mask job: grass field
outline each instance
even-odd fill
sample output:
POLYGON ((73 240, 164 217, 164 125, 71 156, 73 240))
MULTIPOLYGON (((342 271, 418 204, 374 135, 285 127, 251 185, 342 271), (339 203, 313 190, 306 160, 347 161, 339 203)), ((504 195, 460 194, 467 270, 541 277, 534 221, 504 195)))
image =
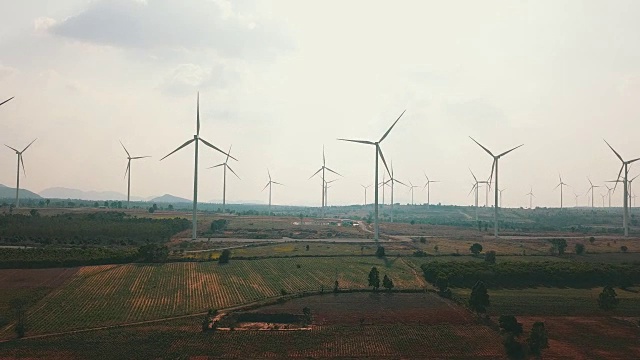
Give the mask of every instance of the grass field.
MULTIPOLYGON (((198 263, 178 263, 151 265, 115 265, 82 267, 64 285, 57 288, 28 311, 28 331, 29 335, 126 323, 203 312, 211 308, 217 309, 278 296, 282 290, 288 293, 297 293, 305 291, 332 291, 336 279, 341 289, 367 289, 367 275, 372 266, 377 266, 381 274, 388 274, 393 280, 396 288, 421 288, 425 285, 422 276, 399 259, 383 260, 371 257, 360 258, 328 258, 272 259, 245 261, 234 261, 222 266, 214 262, 198 263)), ((10 337, 14 334, 7 327, 1 337, 10 337)))

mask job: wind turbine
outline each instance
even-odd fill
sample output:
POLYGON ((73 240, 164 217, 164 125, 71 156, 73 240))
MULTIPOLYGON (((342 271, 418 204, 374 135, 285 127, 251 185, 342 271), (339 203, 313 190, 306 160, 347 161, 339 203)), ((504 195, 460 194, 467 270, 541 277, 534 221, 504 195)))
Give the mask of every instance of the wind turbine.
POLYGON ((634 194, 633 193, 632 200, 633 198, 633 203, 632 207, 635 207, 636 199, 637 196, 634 194))
POLYGON ((325 170, 333 173, 340 176, 343 176, 338 173, 330 168, 326 167, 326 159, 325 155, 324 146, 323 147, 323 163, 320 169, 313 174, 309 179, 313 178, 315 176, 319 173, 322 172, 322 198, 321 196, 322 202, 321 208, 322 210, 322 214, 323 218, 325 216, 326 196, 326 187, 325 174, 325 170))
POLYGON ((367 204, 367 189, 373 185, 369 185, 367 186, 361 185, 361 186, 364 190, 364 197, 365 201, 364 202, 364 206, 368 205, 367 204))
POLYGON ((205 145, 237 161, 236 159, 200 137, 200 128, 199 105, 199 92, 197 98, 197 124, 196 133, 191 140, 189 140, 164 157, 159 160, 161 161, 176 152, 190 144, 195 143, 194 155, 195 160, 194 169, 194 189, 193 204, 192 227, 192 239, 197 240, 197 202, 198 180, 198 153, 199 155, 198 147, 200 141, 205 145))
POLYGON ((629 193, 628 188, 628 169, 629 165, 636 161, 640 160, 640 158, 633 159, 628 161, 624 161, 620 154, 614 150, 612 146, 607 142, 603 139, 605 142, 618 158, 622 163, 619 173, 617 178, 619 179, 622 172, 624 169, 624 199, 623 203, 624 209, 623 214, 623 218, 624 236, 627 237, 629 232, 628 221, 629 217, 628 202, 629 193))
POLYGON ((474 184, 469 194, 475 190, 475 197, 476 217, 476 221, 478 221, 478 211, 479 203, 478 199, 479 195, 479 188, 480 184, 488 184, 488 181, 478 181, 473 172, 469 169, 474 179, 474 184))
POLYGON ((589 190, 588 188, 587 193, 590 191, 591 191, 591 206, 593 209, 594 205, 594 191, 593 193, 594 188, 596 188, 601 187, 597 185, 593 185, 593 184, 589 178, 588 179, 588 180, 590 184, 589 190))
POLYGON ((128 178, 127 183, 128 186, 127 191, 127 208, 129 208, 130 200, 130 196, 131 174, 131 161, 134 160, 151 157, 149 156, 142 156, 132 157, 126 148, 120 140, 120 142, 127 155, 128 162, 125 174, 128 178))
POLYGON ((530 207, 528 208, 533 209, 532 204, 532 198, 535 197, 535 196, 532 191, 532 186, 529 193, 525 194, 526 195, 530 197, 530 207))
POLYGON ((269 215, 270 217, 272 213, 271 210, 272 190, 272 184, 275 184, 283 186, 285 185, 283 184, 272 180, 269 170, 267 169, 268 171, 269 181, 262 190, 263 192, 268 186, 269 188, 269 215))
POLYGON ((433 180, 433 181, 429 179, 427 175, 423 172, 424 175, 427 180, 423 188, 423 191, 425 187, 427 190, 428 199, 427 204, 427 208, 431 207, 430 206, 430 183, 432 183, 441 182, 439 181, 433 180))
POLYGON ((324 181, 324 202, 325 206, 328 206, 328 188, 331 188, 331 186, 328 186, 329 184, 334 182, 338 180, 339 179, 333 179, 335 180, 328 181, 324 181))
POLYGON ((383 184, 383 186, 386 184, 390 184, 391 192, 391 217, 390 221, 392 222, 394 221, 393 217, 394 199, 394 188, 395 182, 397 182, 407 187, 409 187, 409 186, 396 179, 394 175, 393 163, 391 161, 391 171, 389 180, 387 180, 387 182, 383 184))
POLYGON ((608 203, 608 207, 611 207, 611 193, 613 189, 614 188, 610 188, 609 186, 605 184, 605 186, 607 189, 608 203))
MULTIPOLYGON (((502 153, 497 155, 493 155, 493 153, 474 139, 470 137, 473 141, 489 154, 493 159, 492 169, 489 180, 489 184, 491 179, 493 175, 495 168, 495 189, 499 189, 498 176, 499 163, 499 159, 503 156, 524 145, 522 144, 502 153)), ((494 234, 497 239, 498 237, 498 211, 499 207, 498 202, 498 191, 494 191, 495 198, 494 203, 494 223, 495 221, 494 230, 494 234)))
POLYGON ((414 186, 411 182, 410 180, 409 182, 410 184, 409 189, 411 193, 412 205, 413 207, 414 203, 414 188, 418 187, 419 186, 414 186))
POLYGON ((602 206, 604 209, 605 205, 605 197, 608 195, 604 194, 600 194, 602 198, 602 206))
POLYGON ((554 189, 554 190, 560 187, 560 207, 562 210, 563 206, 563 186, 568 186, 568 184, 564 183, 562 180, 561 175, 559 175, 560 182, 559 183, 554 189))
POLYGON ((632 182, 637 178, 640 176, 640 174, 638 175, 637 175, 627 182, 629 183, 628 185, 629 203, 629 204, 631 203, 632 193, 632 182))
POLYGON ((5 146, 16 152, 17 157, 17 171, 16 194, 16 200, 15 207, 18 208, 19 206, 19 199, 20 169, 21 164, 22 166, 23 172, 26 178, 26 173, 23 160, 23 153, 38 139, 35 139, 30 143, 21 151, 18 150, 5 144, 5 146))
POLYGON ((0 106, 8 102, 14 98, 15 97, 12 97, 0 103, 0 106))
POLYGON ((578 199, 580 195, 574 192, 575 199, 575 203, 576 203, 575 207, 578 207, 578 199))
POLYGON ((209 169, 216 168, 222 166, 223 168, 223 183, 222 206, 222 211, 223 215, 225 213, 226 197, 226 179, 227 169, 229 169, 240 181, 241 179, 240 178, 235 172, 228 164, 230 156, 232 146, 230 146, 228 151, 227 156, 224 162, 214 166, 207 168, 209 169))
POLYGON ((498 189, 499 193, 499 203, 502 208, 502 192, 506 190, 506 188, 504 189, 498 189))
POLYGON ((392 129, 400 119, 406 110, 405 109, 387 131, 380 139, 379 141, 375 142, 363 140, 337 139, 339 140, 352 142, 375 146, 375 171, 374 184, 376 184, 375 191, 375 205, 374 218, 375 224, 374 229, 374 238, 377 242, 379 239, 379 231, 378 208, 378 188, 377 184, 379 183, 378 178, 378 159, 381 158, 388 172, 390 172, 383 155, 380 147, 380 143, 386 138, 392 129))

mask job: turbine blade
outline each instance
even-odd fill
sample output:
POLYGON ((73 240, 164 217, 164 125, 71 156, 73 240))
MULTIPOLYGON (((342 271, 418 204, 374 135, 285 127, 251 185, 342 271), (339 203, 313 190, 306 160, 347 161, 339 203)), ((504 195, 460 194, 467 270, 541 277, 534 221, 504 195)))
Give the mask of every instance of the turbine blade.
MULTIPOLYGON (((620 176, 624 168, 624 164, 623 164, 620 169, 619 173, 617 177, 618 181, 620 178, 620 176)), ((617 186, 617 181, 615 186, 614 184, 614 192, 617 186)))
POLYGON ((471 189, 468 195, 469 196, 475 189, 477 185, 478 184, 474 184, 471 189))
POLYGON ((496 162, 496 158, 494 158, 494 160, 492 164, 492 168, 491 170, 489 179, 486 181, 489 183, 493 182, 492 181, 492 177, 495 167, 496 162))
POLYGON ((554 188, 553 190, 557 189, 561 184, 559 184, 555 187, 554 188))
POLYGON ((25 168, 22 154, 19 155, 19 156, 21 164, 22 164, 23 173, 26 178, 26 170, 25 168))
POLYGON ((222 164, 218 164, 207 168, 208 169, 216 168, 222 166, 226 165, 224 164, 226 163, 220 163, 222 164))
POLYGON ((230 155, 232 146, 231 144, 227 153, 227 156, 225 162, 226 163, 228 162, 230 155))
POLYGON ((613 148, 607 141, 603 139, 605 142, 609 147, 615 154, 620 160, 620 161, 624 162, 624 161, 618 152, 615 152, 617 151, 613 149, 613 148))
POLYGON ((371 145, 375 145, 375 143, 370 141, 362 140, 358 140, 344 139, 340 138, 337 140, 343 141, 359 143, 371 145))
POLYGON ((127 174, 130 170, 130 161, 129 159, 128 164, 125 171, 123 179, 124 178, 126 178, 127 174))
POLYGON ((325 149, 323 144, 323 165, 324 167, 326 163, 325 154, 325 149))
POLYGON ((473 177, 477 184, 477 179, 474 174, 469 167, 469 170, 471 173, 473 177))
POLYGON ((407 187, 410 187, 404 183, 398 180, 394 179, 392 180, 396 182, 397 182, 407 187))
POLYGON ((270 185, 271 181, 270 182, 269 181, 261 191, 263 191, 270 185))
POLYGON ((237 159, 230 155, 231 154, 226 153, 217 147, 208 142, 202 138, 197 138, 201 141, 206 145, 215 150, 223 154, 228 156, 233 159, 237 161, 237 159))
POLYGON ((128 152, 126 148, 121 141, 121 140, 118 141, 122 144, 121 145, 125 151, 128 157, 131 157, 129 152, 128 152))
POLYGON ((20 152, 16 149, 5 144, 5 146, 11 149, 17 153, 18 153, 20 152))
POLYGON ((342 177, 342 175, 331 169, 327 167, 325 167, 325 169, 333 173, 342 177))
POLYGON ((308 178, 310 179, 312 178, 320 172, 323 168, 322 167, 311 176, 308 178))
POLYGON ((269 169, 267 169, 268 171, 269 180, 271 183, 271 177, 269 169))
POLYGON ((523 146, 525 144, 521 144, 521 145, 515 147, 507 151, 502 153, 503 154, 498 155, 498 157, 501 157, 517 149, 518 148, 523 146))
POLYGON ((379 141, 380 142, 382 142, 388 135, 392 129, 400 119, 406 111, 406 109, 405 109, 387 131, 382 137, 379 141))
POLYGON ((23 152, 25 152, 37 139, 37 138, 35 139, 25 147, 22 151, 23 152))
POLYGON ((636 159, 631 160, 626 163, 629 164, 630 164, 639 160, 640 160, 640 158, 636 158, 636 159))
POLYGON ((200 125, 199 108, 199 91, 197 94, 197 134, 199 137, 200 129, 200 125))
POLYGON ((478 142, 476 140, 469 136, 471 140, 472 140, 483 149, 490 155, 493 157, 494 157, 494 156, 491 151, 490 151, 485 147, 478 142))
POLYGON ((227 169, 228 168, 240 181, 241 179, 229 165, 226 165, 227 169))
POLYGON ((388 174, 391 175, 391 172, 389 171, 389 167, 388 167, 385 159, 382 152, 380 147, 378 146, 377 145, 377 149, 381 159, 382 160, 384 165, 386 169, 388 174))
POLYGON ((186 142, 176 149, 164 157, 159 160, 161 161, 174 153, 185 147, 193 142, 194 142, 195 138, 186 142))
POLYGON ((282 186, 286 186, 284 184, 274 181, 271 182, 274 184, 281 185, 282 186))
POLYGON ((8 102, 14 98, 15 97, 12 97, 6 100, 1 103, 0 102, 0 106, 8 102))

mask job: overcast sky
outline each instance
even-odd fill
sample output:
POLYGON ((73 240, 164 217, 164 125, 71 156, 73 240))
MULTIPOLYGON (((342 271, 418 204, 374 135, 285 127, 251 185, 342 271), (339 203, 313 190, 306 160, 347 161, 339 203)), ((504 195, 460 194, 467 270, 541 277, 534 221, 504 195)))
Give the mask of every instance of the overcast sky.
MULTIPOLYGON (((38 140, 24 155, 27 177, 20 180, 23 187, 37 192, 53 186, 126 192, 126 155, 117 140, 122 140, 132 154, 154 156, 132 163, 132 194, 143 197, 168 193, 191 199, 193 188, 193 147, 188 147, 160 162, 161 158, 195 135, 196 91, 201 91, 202 138, 226 150, 233 143, 232 154, 240 160, 231 164, 242 179, 228 178, 228 201, 267 201, 267 170, 287 187, 274 187, 273 204, 320 205, 320 179, 307 180, 321 165, 324 143, 328 166, 345 176, 329 190, 329 204, 350 204, 363 202, 362 184, 373 184, 374 147, 336 141, 338 137, 378 140, 402 111, 408 110, 382 145, 386 161, 392 160, 398 180, 424 186, 424 172, 443 183, 433 184, 431 198, 434 203, 472 204, 470 166, 479 178, 489 176, 492 159, 467 137, 472 136, 497 154, 522 143, 526 144, 500 161, 500 188, 505 188, 503 206, 529 206, 526 195, 532 185, 537 206, 559 206, 558 173, 572 187, 565 190, 565 204, 575 204, 573 192, 580 194, 580 205, 586 205, 587 176, 600 185, 615 178, 621 164, 602 140, 604 136, 626 159, 640 157, 640 104, 640 2, 636 1, 384 1, 114 0, 20 0, 3 7, 0 17, 0 100, 17 97, 0 108, 0 142, 22 148, 37 136, 38 140)), ((221 199, 222 171, 204 169, 224 161, 223 155, 201 145, 199 200, 221 199)), ((8 149, 0 151, 0 183, 15 187, 15 154, 8 149)), ((410 202, 407 188, 396 188, 396 202, 410 202)), ((415 191, 415 202, 426 202, 426 191, 415 191)), ((617 190, 612 204, 622 204, 622 192, 617 190)), ((640 174, 640 164, 629 171, 632 176, 640 174)))

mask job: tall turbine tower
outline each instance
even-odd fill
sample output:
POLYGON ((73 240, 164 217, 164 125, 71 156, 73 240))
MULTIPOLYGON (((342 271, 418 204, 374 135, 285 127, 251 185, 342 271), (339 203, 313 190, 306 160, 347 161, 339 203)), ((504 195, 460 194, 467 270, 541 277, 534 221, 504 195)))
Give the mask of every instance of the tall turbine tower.
POLYGON ((532 198, 535 197, 535 196, 532 191, 532 187, 531 186, 530 192, 526 194, 526 195, 530 197, 530 207, 528 208, 533 209, 532 204, 532 198))
POLYGON ((506 188, 504 189, 498 189, 499 193, 499 206, 502 207, 502 195, 503 191, 507 190, 506 189, 506 188))
POLYGON ((324 181, 324 203, 328 208, 328 189, 332 187, 328 185, 336 181, 338 181, 338 179, 333 179, 335 180, 328 181, 324 181))
POLYGON ((22 164, 23 172, 26 178, 26 173, 23 160, 23 153, 38 139, 35 139, 30 143, 21 151, 18 150, 5 144, 5 146, 9 148, 14 151, 17 156, 17 175, 16 188, 16 192, 15 209, 19 208, 19 199, 20 177, 20 168, 22 164))
POLYGON ((489 182, 487 181, 478 181, 473 172, 469 169, 474 179, 474 184, 469 194, 475 190, 475 197, 476 217, 476 221, 478 221, 478 215, 479 199, 478 201, 479 195, 479 188, 480 184, 486 184, 489 182))
MULTIPOLYGON (((524 145, 522 144, 502 153, 497 155, 493 155, 493 153, 474 139, 470 137, 473 141, 489 154, 493 159, 492 172, 491 170, 490 179, 492 175, 493 176, 495 169, 495 189, 499 189, 498 176, 499 163, 499 159, 503 156, 524 145)), ((494 191, 495 195, 494 206, 494 223, 495 221, 494 230, 494 234, 497 239, 498 237, 498 214, 499 216, 498 208, 499 210, 498 201, 498 190, 494 191)), ((489 184, 491 182, 489 179, 489 184)))
POLYGON ((611 206, 611 197, 613 189, 614 188, 612 188, 605 184, 605 187, 607 188, 608 204, 609 209, 611 206))
POLYGON ((131 157, 130 153, 128 151, 121 141, 120 142, 127 155, 128 162, 127 167, 125 172, 125 176, 127 176, 127 210, 130 206, 130 201, 131 169, 131 161, 134 160, 138 159, 147 158, 151 156, 143 156, 131 157))
POLYGON ((364 190, 364 206, 368 205, 367 204, 367 189, 373 185, 369 185, 367 186, 361 185, 361 186, 364 190))
POLYGON ((193 203, 192 226, 192 240, 197 240, 197 202, 198 180, 198 147, 200 141, 205 145, 223 154, 228 156, 237 161, 236 159, 200 137, 200 128, 199 105, 199 92, 197 98, 197 117, 196 115, 197 124, 196 133, 191 140, 189 140, 167 155, 159 160, 161 161, 176 152, 190 144, 195 142, 194 157, 195 162, 194 167, 194 190, 193 203))
POLYGON ((15 97, 12 97, 0 103, 0 106, 8 102, 14 98, 15 97))
POLYGON ((426 174, 426 173, 423 172, 424 175, 427 180, 423 188, 423 191, 426 187, 428 196, 427 201, 427 208, 431 207, 430 206, 430 184, 439 182, 441 181, 431 180, 430 180, 426 174))
POLYGON ((378 178, 378 158, 382 159, 384 165, 388 172, 390 172, 383 155, 380 147, 380 143, 386 138, 392 129, 400 119, 406 110, 404 110, 383 136, 376 142, 361 140, 337 139, 339 140, 352 142, 375 146, 375 171, 374 184, 376 184, 375 191, 375 205, 374 218, 375 224, 374 239, 378 242, 379 238, 378 201, 378 188, 377 184, 379 183, 378 178))
POLYGON ((590 184, 589 190, 588 188, 587 192, 588 194, 590 190, 591 192, 591 206, 593 209, 594 205, 594 189, 599 187, 601 186, 595 185, 593 184, 589 178, 588 179, 588 180, 590 184))
POLYGON ((224 162, 220 164, 207 168, 210 169, 216 168, 222 166, 223 168, 223 181, 222 204, 222 211, 223 215, 225 213, 226 199, 226 179, 227 169, 229 169, 240 181, 241 179, 240 178, 235 172, 228 164, 230 156, 232 146, 230 146, 228 151, 227 156, 224 162))
POLYGON ((397 182, 407 187, 409 187, 409 186, 396 179, 394 173, 393 163, 391 161, 391 171, 389 180, 385 183, 383 185, 387 184, 390 186, 391 190, 391 216, 390 221, 393 222, 394 220, 393 214, 395 213, 393 212, 394 206, 394 186, 396 182, 397 182))
POLYGON ((560 182, 559 183, 554 189, 554 190, 560 187, 560 207, 562 210, 563 206, 563 188, 564 186, 568 186, 568 184, 564 183, 562 180, 561 175, 559 175, 560 182))
POLYGON ((632 159, 634 160, 624 161, 620 154, 614 150, 609 143, 604 140, 605 142, 618 158, 622 163, 619 173, 617 178, 619 179, 621 174, 624 169, 624 179, 623 177, 624 185, 623 204, 624 208, 623 213, 623 218, 624 236, 627 237, 629 230, 629 213, 628 204, 629 200, 628 181, 628 169, 629 165, 636 161, 640 160, 640 158, 632 159))
POLYGON ((640 174, 638 175, 637 175, 628 181, 628 188, 629 200, 629 204, 631 203, 632 193, 632 184, 634 180, 640 176, 640 174))
POLYGON ((410 184, 409 189, 411 193, 411 201, 412 199, 411 203, 413 207, 414 204, 414 188, 418 187, 419 186, 414 186, 411 182, 410 180, 409 182, 410 184))
POLYGON ((575 207, 578 207, 578 199, 580 195, 574 192, 575 200, 575 205, 576 203, 575 207))
POLYGON ((324 146, 323 147, 323 163, 320 169, 317 170, 309 179, 313 178, 315 176, 319 173, 322 172, 321 182, 322 192, 321 196, 322 194, 321 200, 322 198, 322 203, 321 208, 323 217, 325 216, 326 196, 326 187, 325 174, 325 170, 333 173, 340 176, 343 176, 338 173, 330 168, 326 167, 326 159, 325 155, 324 146))
POLYGON ((284 184, 277 182, 272 180, 269 170, 267 168, 268 172, 269 181, 262 190, 263 192, 268 186, 269 190, 269 216, 273 215, 272 214, 271 210, 272 198, 272 184, 274 184, 284 186, 284 184))

